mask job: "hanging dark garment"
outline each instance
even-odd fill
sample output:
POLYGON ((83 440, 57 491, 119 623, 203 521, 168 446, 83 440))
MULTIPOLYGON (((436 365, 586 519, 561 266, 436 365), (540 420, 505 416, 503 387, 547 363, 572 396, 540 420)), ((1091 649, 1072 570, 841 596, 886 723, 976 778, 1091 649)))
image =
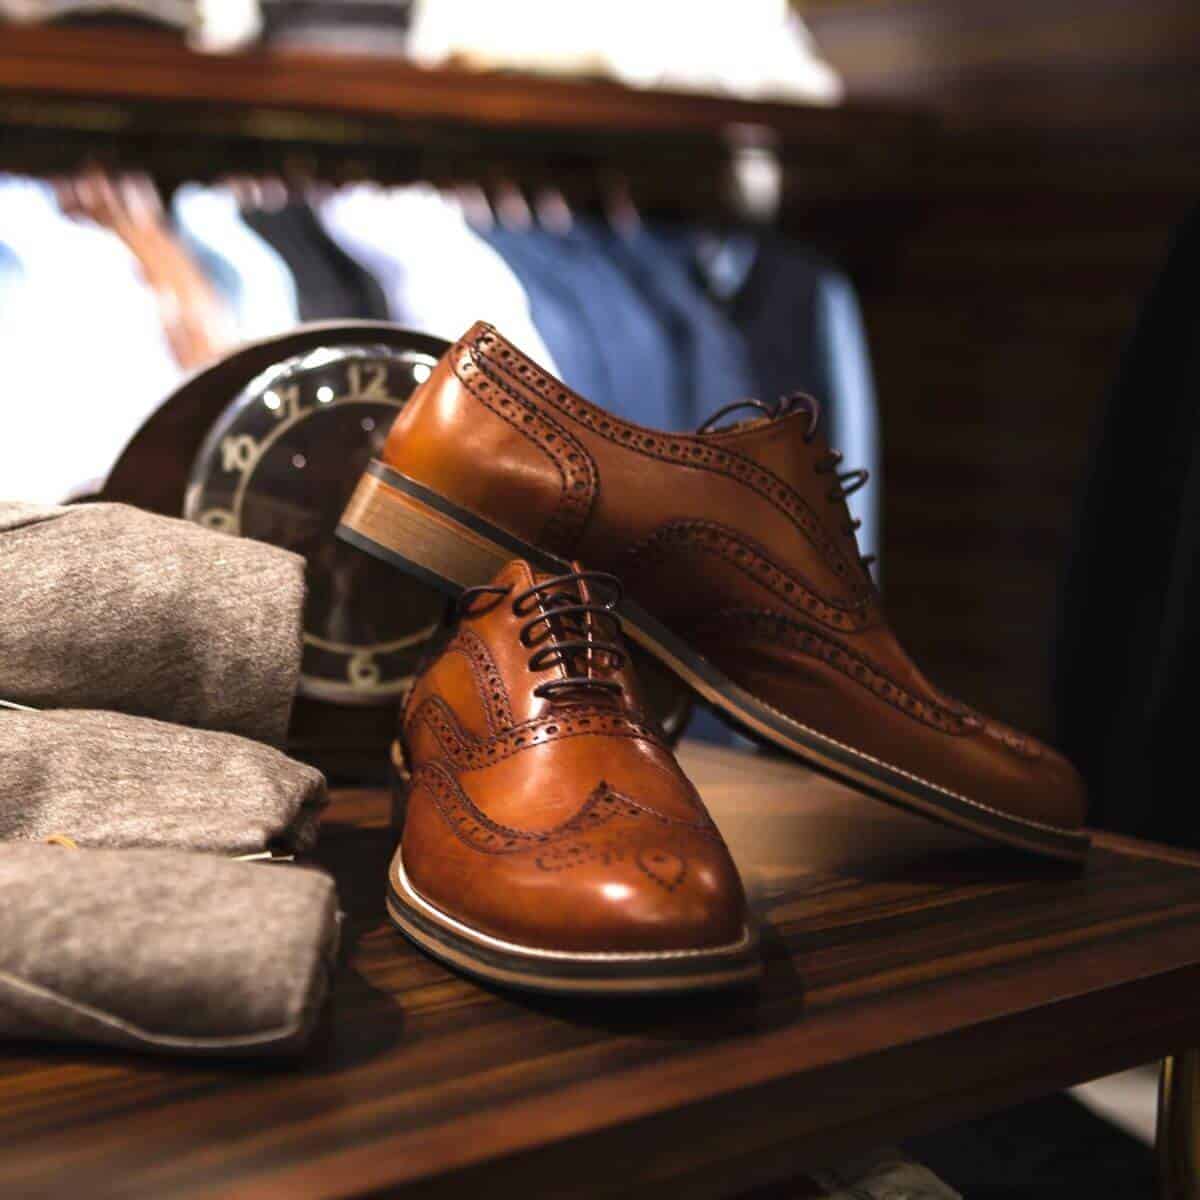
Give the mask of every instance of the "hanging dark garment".
POLYGON ((1195 388, 1200 377, 1200 210, 1196 208, 1179 231, 1166 264, 1144 306, 1103 416, 1077 521, 1074 543, 1064 582, 1055 660, 1054 696, 1059 744, 1083 772, 1091 791, 1091 824, 1182 846, 1200 846, 1200 814, 1189 789, 1179 783, 1189 778, 1195 732, 1193 682, 1200 659, 1200 610, 1197 606, 1197 555, 1200 550, 1200 406, 1195 388))
MULTIPOLYGON (((734 326, 744 341, 759 398, 771 405, 798 389, 816 397, 821 404, 825 433, 833 447, 845 455, 847 465, 868 470, 868 484, 849 498, 850 515, 862 523, 857 539, 862 552, 879 558, 882 546, 882 435, 865 328, 850 279, 816 250, 779 236, 752 237, 744 233, 726 232, 697 239, 693 253, 713 295, 723 298, 734 326)), ((881 578, 878 561, 870 568, 877 584, 881 578)))
POLYGON ((562 276, 563 261, 542 238, 531 236, 530 232, 497 227, 478 231, 480 237, 504 259, 528 295, 533 322, 557 364, 564 382, 598 405, 611 410, 616 389, 603 351, 606 332, 604 314, 584 303, 578 292, 562 276))
POLYGON ((658 315, 604 247, 574 224, 561 234, 533 228, 526 236, 554 265, 558 279, 578 298, 580 306, 593 324, 613 389, 604 407, 620 417, 654 428, 678 429, 691 427, 684 414, 673 410, 670 401, 678 390, 676 365, 671 343, 658 315))
POLYGON ((780 238, 763 241, 743 285, 732 300, 730 316, 745 338, 763 399, 772 404, 785 395, 799 389, 819 397, 827 404, 834 390, 828 369, 828 355, 820 352, 817 313, 817 298, 823 273, 830 268, 815 252, 780 238))
POLYGON ((664 328, 674 367, 673 390, 658 401, 665 411, 644 422, 663 428, 692 431, 716 410, 734 401, 757 393, 744 339, 704 290, 692 269, 689 230, 642 226, 625 234, 582 218, 573 227, 577 237, 590 239, 626 276, 664 328))
POLYGON ((245 221, 280 254, 295 278, 299 299, 300 317, 305 321, 351 318, 387 320, 388 314, 386 299, 377 281, 330 238, 308 205, 301 203, 290 203, 276 210, 249 210, 243 214, 245 221))

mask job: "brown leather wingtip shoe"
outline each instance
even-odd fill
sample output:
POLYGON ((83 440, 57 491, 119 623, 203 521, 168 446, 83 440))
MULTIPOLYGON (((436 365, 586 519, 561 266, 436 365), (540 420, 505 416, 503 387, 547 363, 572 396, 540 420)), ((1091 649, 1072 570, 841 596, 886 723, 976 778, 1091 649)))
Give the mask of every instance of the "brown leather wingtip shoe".
POLYGON ((1090 839, 1082 832, 1086 796, 1078 773, 1057 753, 942 694, 927 681, 893 636, 857 545, 844 497, 865 480, 865 472, 839 471, 840 458, 818 437, 816 402, 800 396, 731 426, 685 435, 658 432, 617 418, 577 396, 481 322, 455 344, 397 418, 380 461, 372 462, 342 518, 341 536, 402 568, 451 590, 480 583, 517 555, 552 573, 571 558, 620 576, 630 600, 622 607, 626 633, 673 669, 704 698, 752 734, 874 795, 997 841, 1068 861, 1084 859, 1090 839))
POLYGON ((406 700, 396 766, 404 835, 390 869, 389 914, 410 939, 447 963, 493 982, 546 991, 600 993, 680 991, 748 982, 760 969, 739 876, 723 841, 696 793, 644 711, 613 612, 617 586, 610 577, 570 569, 559 577, 536 575, 524 561, 504 566, 491 584, 463 594, 456 623, 406 700))

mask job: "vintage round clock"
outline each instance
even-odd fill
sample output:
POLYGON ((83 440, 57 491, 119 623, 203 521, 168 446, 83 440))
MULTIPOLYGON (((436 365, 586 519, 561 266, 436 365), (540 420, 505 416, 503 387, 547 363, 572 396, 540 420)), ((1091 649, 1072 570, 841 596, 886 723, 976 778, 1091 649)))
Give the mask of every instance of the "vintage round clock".
MULTIPOLYGON (((288 750, 341 779, 369 779, 382 770, 395 729, 395 708, 419 662, 446 600, 432 589, 335 538, 336 523, 367 462, 380 448, 394 417, 450 344, 385 322, 345 321, 311 324, 234 351, 187 379, 147 420, 118 459, 100 497, 191 520, 233 536, 249 536, 291 549, 306 557, 308 590, 300 690, 289 731, 288 750)), ((690 710, 689 693, 652 659, 634 650, 647 700, 671 736, 679 732, 690 710)))
POLYGON ((275 364, 252 380, 218 418, 193 460, 184 502, 184 516, 214 530, 270 542, 305 556, 309 566, 300 688, 303 695, 346 704, 373 704, 398 696, 406 686, 418 651, 438 620, 443 602, 435 593, 402 580, 399 595, 396 570, 333 538, 333 530, 359 474, 380 450, 392 422, 412 390, 427 378, 436 362, 427 352, 359 343, 317 348, 275 364))

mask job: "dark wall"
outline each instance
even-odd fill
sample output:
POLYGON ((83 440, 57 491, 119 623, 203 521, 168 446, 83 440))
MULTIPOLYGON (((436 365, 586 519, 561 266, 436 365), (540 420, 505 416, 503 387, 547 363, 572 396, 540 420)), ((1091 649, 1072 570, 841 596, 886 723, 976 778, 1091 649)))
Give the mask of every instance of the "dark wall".
MULTIPOLYGON (((886 457, 885 589, 889 610, 902 636, 935 681, 981 707, 1039 733, 1049 728, 1050 651, 1059 578, 1068 550, 1073 505, 1097 415, 1142 298, 1165 252, 1171 230, 1200 191, 1200 3, 1134 0, 818 0, 803 7, 822 52, 843 72, 852 98, 887 98, 933 109, 943 126, 910 180, 920 216, 891 257, 859 273, 884 413, 886 457)), ((1130 463, 1132 488, 1146 464, 1130 463)), ((1156 398, 1146 396, 1147 420, 1156 398)))

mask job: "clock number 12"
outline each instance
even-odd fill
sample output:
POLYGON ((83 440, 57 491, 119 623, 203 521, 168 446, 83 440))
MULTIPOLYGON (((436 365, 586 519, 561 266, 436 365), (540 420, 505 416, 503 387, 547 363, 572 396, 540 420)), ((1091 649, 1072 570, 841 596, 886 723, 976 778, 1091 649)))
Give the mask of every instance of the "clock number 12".
POLYGON ((378 363, 352 363, 346 368, 350 394, 358 399, 389 400, 386 366, 378 363))

